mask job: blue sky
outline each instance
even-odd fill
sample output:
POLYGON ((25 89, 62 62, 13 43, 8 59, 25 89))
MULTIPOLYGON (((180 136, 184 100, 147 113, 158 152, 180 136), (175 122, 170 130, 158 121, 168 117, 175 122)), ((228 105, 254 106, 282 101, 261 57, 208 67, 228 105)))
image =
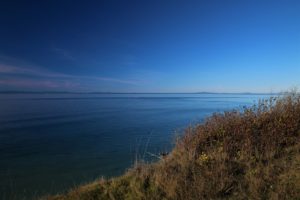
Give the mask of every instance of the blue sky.
POLYGON ((229 0, 185 1, 114 1, 64 1, 1 1, 0 6, 0 91, 10 90, 27 91, 134 92, 198 92, 202 91, 217 92, 277 92, 300 86, 300 1, 229 0))

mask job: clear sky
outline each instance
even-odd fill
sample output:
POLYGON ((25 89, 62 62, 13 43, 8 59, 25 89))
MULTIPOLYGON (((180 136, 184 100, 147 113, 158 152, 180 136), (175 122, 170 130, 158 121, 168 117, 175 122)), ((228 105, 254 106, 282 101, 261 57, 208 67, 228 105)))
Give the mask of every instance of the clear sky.
POLYGON ((96 1, 77 1, 57 0, 18 1, 13 0, 0 2, 0 91, 10 90, 27 91, 133 92, 199 92, 203 91, 216 92, 277 92, 300 86, 300 1, 252 0, 189 1, 185 0, 179 1, 174 0, 146 1, 142 0, 132 1, 116 0, 96 1))

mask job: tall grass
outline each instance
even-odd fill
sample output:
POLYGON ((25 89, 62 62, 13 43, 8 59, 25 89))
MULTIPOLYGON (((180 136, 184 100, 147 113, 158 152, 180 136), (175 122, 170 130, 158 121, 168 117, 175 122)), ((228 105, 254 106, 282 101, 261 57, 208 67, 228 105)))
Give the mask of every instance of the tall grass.
POLYGON ((90 184, 76 188, 63 195, 51 196, 45 198, 58 200, 69 199, 172 199, 176 200, 203 199, 300 199, 300 96, 296 93, 291 93, 281 97, 272 97, 267 100, 262 100, 257 104, 242 110, 235 110, 228 112, 214 114, 203 123, 196 126, 187 128, 184 135, 177 142, 176 146, 170 154, 155 164, 139 164, 135 166, 122 176, 113 179, 96 181, 90 184))

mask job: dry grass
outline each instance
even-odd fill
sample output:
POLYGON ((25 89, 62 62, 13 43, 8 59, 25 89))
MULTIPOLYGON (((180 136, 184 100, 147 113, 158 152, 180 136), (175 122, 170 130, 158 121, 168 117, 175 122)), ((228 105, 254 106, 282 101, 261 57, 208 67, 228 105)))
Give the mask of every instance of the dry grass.
POLYGON ((187 200, 192 199, 300 199, 300 98, 298 94, 292 93, 283 97, 270 99, 262 101, 250 108, 246 108, 242 111, 234 111, 215 114, 208 118, 204 124, 188 128, 183 137, 179 139, 173 151, 161 161, 153 164, 140 164, 132 168, 124 176, 108 180, 100 180, 88 185, 79 187, 63 195, 46 197, 46 199, 55 200, 84 199, 82 200, 103 199, 183 199, 187 200))

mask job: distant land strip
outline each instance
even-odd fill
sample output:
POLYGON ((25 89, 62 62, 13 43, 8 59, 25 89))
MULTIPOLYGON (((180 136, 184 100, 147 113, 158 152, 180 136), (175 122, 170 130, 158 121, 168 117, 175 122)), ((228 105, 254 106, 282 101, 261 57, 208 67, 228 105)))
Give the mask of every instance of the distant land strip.
POLYGON ((0 94, 224 94, 243 95, 277 95, 284 94, 284 92, 271 92, 267 93, 251 92, 83 92, 63 91, 0 91, 0 94))

